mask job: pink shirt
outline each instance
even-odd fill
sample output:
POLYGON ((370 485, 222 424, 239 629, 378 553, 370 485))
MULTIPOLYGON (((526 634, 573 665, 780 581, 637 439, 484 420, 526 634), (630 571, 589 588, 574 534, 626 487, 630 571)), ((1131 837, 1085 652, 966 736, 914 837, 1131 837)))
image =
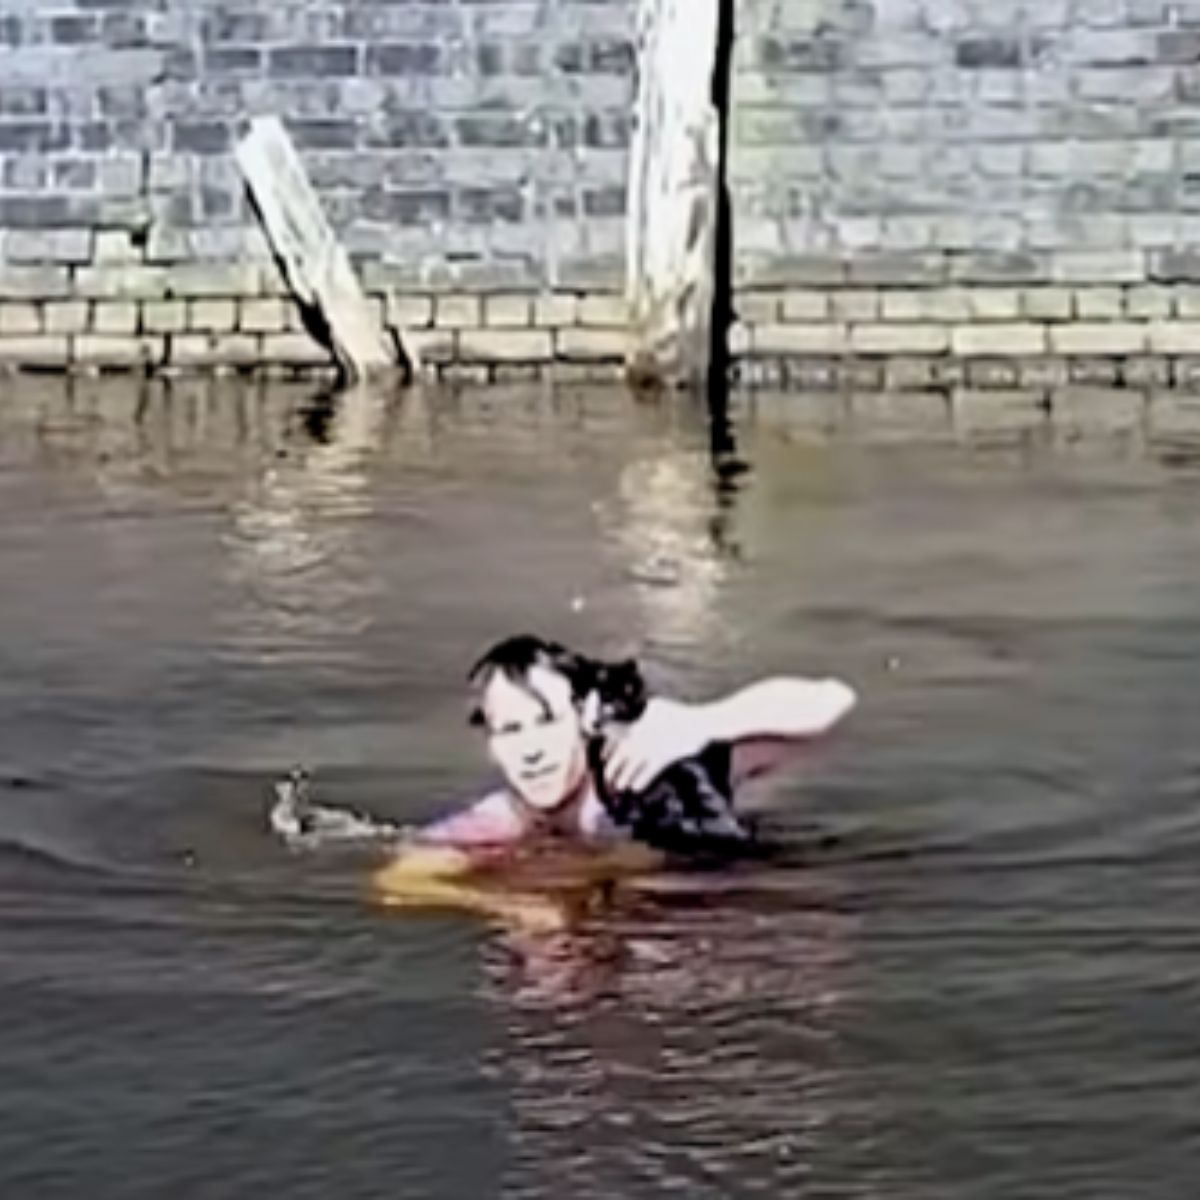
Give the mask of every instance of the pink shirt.
MULTIPOLYGON (((507 847, 518 843, 529 834, 528 820, 510 793, 502 790, 492 793, 462 810, 424 826, 419 833, 420 840, 427 843, 467 848, 507 847)), ((578 810, 575 832, 586 841, 604 841, 624 838, 627 834, 613 822, 597 796, 591 791, 578 810)))

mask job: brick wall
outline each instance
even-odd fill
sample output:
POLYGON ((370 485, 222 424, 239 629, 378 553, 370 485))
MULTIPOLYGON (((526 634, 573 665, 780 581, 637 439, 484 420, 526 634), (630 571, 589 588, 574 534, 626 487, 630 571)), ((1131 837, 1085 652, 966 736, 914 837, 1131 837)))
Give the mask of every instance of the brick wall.
POLYGON ((737 344, 751 376, 842 377, 891 383, 971 376, 1007 385, 1024 378, 1069 375, 1106 381, 1196 373, 1182 358, 1200 353, 1200 251, 1200 39, 1200 0, 841 0, 743 0, 739 7, 730 170, 736 216, 737 344))
POLYGON ((614 332, 594 319, 622 284, 625 177, 633 81, 632 0, 367 0, 324 3, 170 0, 135 7, 115 0, 0 0, 0 361, 38 365, 251 365, 258 361, 301 366, 325 360, 299 329, 247 205, 231 149, 250 116, 272 112, 284 117, 329 214, 384 315, 413 326, 431 361, 479 362, 497 329, 519 322, 529 333, 500 345, 500 361, 614 361, 614 332))
MULTIPOLYGON (((268 4, 246 0, 0 0, 0 366, 308 368, 326 361, 299 325, 247 207, 230 148, 253 114, 282 115, 381 316, 404 329, 434 368, 472 378, 518 377, 553 365, 584 376, 615 372, 624 352, 622 289, 625 181, 634 77, 632 37, 636 0, 367 0, 268 4)), ((734 214, 738 370, 750 381, 922 387, 957 381, 985 387, 1061 378, 1089 383, 1194 381, 1200 370, 1200 0, 738 0, 730 167, 734 214)))

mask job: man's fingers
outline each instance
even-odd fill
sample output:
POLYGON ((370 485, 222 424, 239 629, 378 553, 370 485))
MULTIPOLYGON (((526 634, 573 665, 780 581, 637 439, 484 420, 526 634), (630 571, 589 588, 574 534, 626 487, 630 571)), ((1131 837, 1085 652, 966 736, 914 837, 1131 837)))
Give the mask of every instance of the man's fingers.
POLYGON ((617 790, 622 791, 631 790, 631 779, 635 776, 637 764, 633 761, 629 749, 621 746, 614 754, 608 765, 607 775, 610 785, 617 790))
POLYGON ((637 769, 630 772, 629 781, 626 785, 626 790, 639 792, 647 788, 652 780, 649 767, 642 763, 637 769))
POLYGON ((621 747, 614 754, 607 765, 605 773, 610 786, 619 791, 638 791, 649 785, 653 777, 651 765, 625 747, 621 747))

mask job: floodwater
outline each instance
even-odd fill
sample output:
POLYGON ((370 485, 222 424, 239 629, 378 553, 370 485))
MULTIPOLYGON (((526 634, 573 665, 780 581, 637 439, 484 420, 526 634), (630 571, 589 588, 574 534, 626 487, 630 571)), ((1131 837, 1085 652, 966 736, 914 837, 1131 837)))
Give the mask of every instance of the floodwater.
POLYGON ((362 399, 333 415, 301 387, 5 382, 0 430, 0 1196, 18 1199, 474 1197, 885 1197, 889 1200, 1192 1197, 1200 1171, 1200 895, 1200 458, 1134 437, 971 439, 822 432, 786 402, 736 405, 732 433, 745 470, 713 467, 704 415, 686 400, 636 403, 620 393, 569 388, 362 399), (271 778, 297 761, 313 767, 320 796, 390 820, 416 821, 473 794, 488 778, 460 693, 463 671, 488 640, 528 627, 606 654, 638 652, 658 686, 698 697, 768 671, 834 672, 856 683, 864 702, 851 724, 759 799, 786 860, 618 899, 563 932, 538 934, 462 912, 387 912, 368 902, 360 864, 338 854, 291 854, 264 827, 271 778))

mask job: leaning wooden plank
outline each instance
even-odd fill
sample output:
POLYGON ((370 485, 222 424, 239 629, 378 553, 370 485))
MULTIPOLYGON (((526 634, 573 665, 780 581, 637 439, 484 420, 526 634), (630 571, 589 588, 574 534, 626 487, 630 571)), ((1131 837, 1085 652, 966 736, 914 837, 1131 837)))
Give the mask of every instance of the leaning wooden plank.
POLYGON ((629 361, 630 375, 651 380, 699 382, 707 372, 712 311, 720 129, 712 92, 719 26, 719 0, 638 0, 639 83, 630 164, 627 240, 627 290, 632 332, 629 361))
POLYGON ((343 371, 353 382, 398 369, 398 348, 381 328, 365 297, 344 248, 340 245, 282 122, 272 115, 254 119, 250 131, 236 147, 236 158, 289 286, 302 307, 319 314, 317 325, 327 327, 332 350, 343 371))

